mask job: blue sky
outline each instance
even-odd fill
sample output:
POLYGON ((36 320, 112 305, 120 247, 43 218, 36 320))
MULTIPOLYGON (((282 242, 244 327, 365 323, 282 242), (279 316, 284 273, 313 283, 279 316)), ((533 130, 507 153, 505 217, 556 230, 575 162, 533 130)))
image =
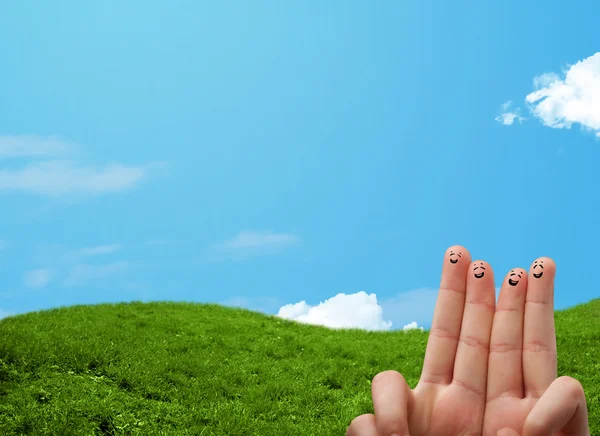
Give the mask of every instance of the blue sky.
POLYGON ((557 261, 556 308, 565 308, 600 297, 595 274, 600 238, 598 207, 600 148, 600 30, 597 25, 600 3, 588 1, 575 8, 554 0, 541 6, 520 2, 316 2, 147 2, 9 2, 0 15, 0 267, 0 306, 3 316, 63 306, 139 300, 214 302, 275 314, 288 303, 308 317, 349 323, 364 328, 400 328, 412 322, 430 327, 443 254, 449 245, 461 244, 494 267, 498 285, 511 267, 528 267, 537 256, 551 256, 557 261))

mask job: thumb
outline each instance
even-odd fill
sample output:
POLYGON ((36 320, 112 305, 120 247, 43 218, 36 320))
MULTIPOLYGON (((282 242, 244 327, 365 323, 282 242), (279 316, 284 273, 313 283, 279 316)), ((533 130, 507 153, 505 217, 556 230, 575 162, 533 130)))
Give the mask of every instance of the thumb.
POLYGON ((390 370, 382 372, 376 375, 372 382, 372 395, 376 426, 378 434, 393 435, 409 435, 408 416, 409 405, 412 401, 412 392, 409 387, 404 378, 399 372, 390 370))
POLYGON ((523 434, 529 436, 541 436, 562 431, 567 434, 578 436, 590 436, 585 394, 582 386, 575 378, 563 376, 554 380, 536 403, 526 419, 523 430, 523 434))

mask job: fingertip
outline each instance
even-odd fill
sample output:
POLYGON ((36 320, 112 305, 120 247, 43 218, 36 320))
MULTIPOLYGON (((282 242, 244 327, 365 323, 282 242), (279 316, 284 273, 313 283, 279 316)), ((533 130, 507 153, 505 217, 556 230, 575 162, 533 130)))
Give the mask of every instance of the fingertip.
POLYGON ((446 250, 445 256, 445 260, 450 262, 454 264, 459 263, 463 263, 463 262, 468 264, 471 260, 471 256, 468 250, 464 247, 460 245, 453 245, 446 250))
POLYGON ((527 283, 528 273, 524 268, 518 267, 510 270, 505 276, 504 283, 512 287, 521 287, 527 283))
POLYGON ((553 382, 561 386, 561 390, 565 393, 562 395, 567 395, 574 401, 583 399, 585 402, 585 393, 582 384, 576 379, 572 377, 568 376, 560 376, 553 382))
POLYGON ((346 432, 346 436, 377 436, 376 422, 374 414, 364 414, 358 416, 352 420, 346 432))
POLYGON ((488 262, 481 260, 476 260, 471 263, 469 270, 469 279, 473 278, 478 279, 483 279, 484 277, 488 280, 493 280, 493 271, 491 266, 488 262))
POLYGON ((407 383, 403 375, 399 372, 395 370, 387 370, 379 373, 374 376, 371 386, 373 391, 376 392, 380 389, 385 389, 385 387, 390 385, 401 386, 408 389, 410 392, 410 388, 407 383))
POLYGON ((549 277, 554 277, 556 270, 556 265, 554 260, 549 257, 539 257, 532 263, 529 270, 529 274, 532 278, 539 279, 544 276, 549 277))

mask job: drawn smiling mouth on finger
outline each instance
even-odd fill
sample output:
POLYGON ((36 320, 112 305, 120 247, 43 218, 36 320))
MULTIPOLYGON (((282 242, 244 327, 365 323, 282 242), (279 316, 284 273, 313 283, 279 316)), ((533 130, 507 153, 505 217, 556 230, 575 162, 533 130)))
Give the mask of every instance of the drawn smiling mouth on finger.
POLYGON ((537 259, 534 263, 533 270, 533 276, 536 278, 541 278, 543 274, 543 261, 538 261, 540 262, 539 265, 537 259), (537 267, 541 267, 540 268, 537 273, 535 272, 537 267))
POLYGON ((475 266, 473 270, 474 272, 474 277, 479 279, 485 276, 485 268, 483 265, 483 263, 480 263, 480 266, 475 266), (480 269, 481 271, 479 272, 475 272, 480 269))
POLYGON ((522 277, 520 271, 519 273, 515 273, 513 269, 508 280, 509 285, 512 286, 516 286, 519 282, 519 281, 522 277), (515 277, 514 279, 512 278, 515 277))

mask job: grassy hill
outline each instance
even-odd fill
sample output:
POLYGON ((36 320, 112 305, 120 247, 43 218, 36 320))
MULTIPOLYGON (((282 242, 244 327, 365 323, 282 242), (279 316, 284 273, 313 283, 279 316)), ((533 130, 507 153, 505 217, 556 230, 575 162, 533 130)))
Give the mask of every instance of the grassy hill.
MULTIPOLYGON (((401 332, 369 332, 357 330, 332 330, 316 326, 304 325, 248 311, 212 305, 161 302, 149 303, 136 302, 62 308, 11 317, 0 321, 0 434, 61 435, 261 435, 343 435, 350 421, 360 413, 372 412, 369 381, 381 370, 396 369, 403 373, 412 388, 416 385, 421 370, 428 333, 419 331, 401 332)), ((593 435, 600 435, 600 299, 555 314, 559 351, 559 375, 570 375, 579 379, 585 388, 593 435)))

